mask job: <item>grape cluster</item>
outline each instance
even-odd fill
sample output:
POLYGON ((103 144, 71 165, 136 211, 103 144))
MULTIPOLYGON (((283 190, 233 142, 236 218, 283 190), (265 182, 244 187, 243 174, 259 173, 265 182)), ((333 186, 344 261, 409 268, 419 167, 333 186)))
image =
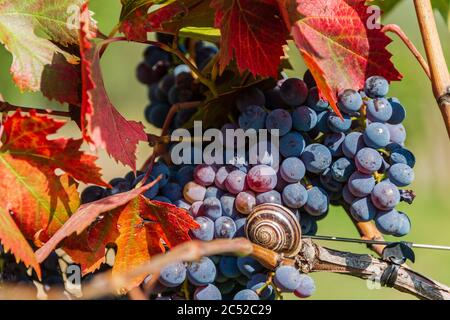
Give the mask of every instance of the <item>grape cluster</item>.
MULTIPOLYGON (((162 175, 161 180, 144 194, 147 198, 173 204, 188 211, 200 227, 191 231, 192 238, 207 241, 223 238, 244 237, 246 218, 257 205, 267 203, 279 204, 291 209, 300 223, 303 235, 315 235, 318 228, 317 222, 327 216, 331 205, 342 206, 359 222, 374 220, 381 233, 402 237, 410 231, 411 225, 408 215, 395 209, 401 201, 412 202, 415 193, 402 189, 413 182, 415 158, 412 152, 405 148, 406 131, 402 123, 407 113, 397 98, 387 98, 389 84, 384 78, 375 76, 369 78, 360 92, 349 89, 340 93, 338 105, 341 115, 336 114, 320 95, 311 75, 308 71, 303 79, 293 78, 280 80, 275 87, 265 92, 253 86, 236 96, 236 109, 240 111, 236 123, 226 123, 222 129, 279 129, 279 149, 270 142, 265 142, 266 155, 259 154, 257 164, 250 164, 247 157, 231 164, 168 165, 161 159, 154 164, 147 183, 162 175), (279 152, 279 163, 274 162, 274 152, 279 152)), ((315 290, 314 280, 291 266, 281 266, 273 273, 266 270, 255 260, 249 257, 215 256, 203 258, 195 263, 176 263, 163 269, 159 278, 158 299, 171 299, 191 297, 198 300, 230 299, 241 300, 275 299, 281 292, 289 292, 303 298, 311 296, 315 290)), ((147 175, 143 172, 129 173, 123 178, 111 180, 111 189, 89 186, 81 195, 84 203, 134 188, 147 175)), ((255 146, 246 145, 247 151, 260 147, 260 142, 255 146)), ((186 70, 182 64, 175 69, 186 70)), ((179 73, 174 70, 171 77, 179 73)))
MULTIPOLYGON (((145 109, 145 117, 148 122, 158 128, 162 128, 167 115, 172 105, 179 103, 200 100, 203 98, 201 93, 202 89, 199 83, 195 81, 191 70, 188 65, 184 64, 175 57, 157 46, 149 46, 144 53, 144 61, 137 67, 137 77, 140 82, 148 86, 149 90, 149 98, 151 102, 145 109)), ((215 45, 205 42, 195 42, 195 61, 197 66, 200 70, 205 67, 216 53, 218 49, 215 45)), ((177 112, 171 125, 171 129, 182 127, 195 113, 197 109, 185 109, 177 112)), ((169 35, 157 34, 157 40, 162 43, 172 46, 173 37, 169 35)), ((182 46, 180 50, 186 51, 182 46)))

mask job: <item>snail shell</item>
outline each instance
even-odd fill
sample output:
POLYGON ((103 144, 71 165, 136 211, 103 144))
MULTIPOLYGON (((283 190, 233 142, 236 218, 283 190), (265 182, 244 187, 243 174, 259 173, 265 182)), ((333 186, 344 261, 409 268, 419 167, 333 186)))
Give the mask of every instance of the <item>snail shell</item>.
POLYGON ((245 228, 245 232, 248 239, 254 243, 276 252, 285 254, 288 258, 297 255, 301 249, 301 228, 299 223, 295 216, 289 209, 277 204, 262 204, 255 207, 247 218, 245 228))

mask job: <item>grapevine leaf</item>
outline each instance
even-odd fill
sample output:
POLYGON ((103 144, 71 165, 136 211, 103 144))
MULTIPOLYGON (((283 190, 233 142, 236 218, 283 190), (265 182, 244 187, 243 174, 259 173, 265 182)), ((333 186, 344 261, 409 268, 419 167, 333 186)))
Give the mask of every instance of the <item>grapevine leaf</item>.
POLYGON ((337 94, 344 89, 361 89, 366 78, 373 75, 380 75, 390 81, 395 80, 400 80, 402 76, 395 68, 390 59, 391 55, 385 47, 392 41, 379 29, 368 28, 366 22, 369 16, 364 0, 337 0, 329 1, 297 0, 297 11, 295 15, 300 14, 302 18, 293 24, 292 33, 296 44, 298 48, 309 55, 311 67, 320 67, 320 69, 313 70, 313 74, 323 73, 323 78, 327 81, 319 81, 318 85, 322 95, 332 90, 334 106, 337 101, 337 94))
POLYGON ((11 71, 14 81, 21 90, 42 91, 48 98, 57 100, 61 102, 78 102, 77 97, 78 91, 73 89, 76 81, 66 81, 74 76, 74 65, 79 63, 78 57, 70 52, 66 47, 78 44, 77 26, 72 23, 71 15, 76 12, 71 12, 70 8, 78 8, 85 0, 62 0, 57 2, 42 0, 30 0, 26 1, 16 0, 0 0, 0 40, 13 55, 11 71))
POLYGON ((147 40, 147 34, 148 30, 147 21, 148 11, 155 1, 143 0, 122 0, 122 9, 120 17, 120 26, 119 30, 124 33, 128 40, 144 41, 147 40))
POLYGON ((278 70, 283 52, 283 47, 286 43, 287 34, 287 30, 282 20, 278 14, 278 6, 276 1, 267 0, 263 1, 239 0, 213 0, 210 5, 216 10, 215 19, 215 26, 221 28, 221 45, 219 65, 222 73, 233 58, 233 53, 240 71, 248 70, 255 75, 277 77, 278 70))
POLYGON ((0 212, 0 239, 2 244, 5 251, 11 251, 15 256, 18 261, 23 261, 27 267, 31 266, 36 272, 39 278, 41 277, 41 272, 39 264, 34 254, 33 250, 23 235, 13 219, 8 209, 2 206, 0 212))
MULTIPOLYGON (((6 119, 3 125, 2 145, 0 149, 0 206, 4 220, 6 215, 12 214, 12 218, 25 239, 32 241, 38 246, 47 240, 60 228, 79 205, 79 196, 74 178, 83 182, 107 185, 100 177, 100 170, 95 164, 96 157, 84 154, 79 150, 82 140, 60 138, 52 140, 48 140, 47 136, 56 133, 64 123, 45 116, 39 116, 32 112, 28 115, 23 115, 18 111, 6 119), (54 172, 58 169, 66 172, 60 176, 54 172)), ((19 237, 7 238, 12 235, 0 231, 0 237, 3 242, 8 244, 22 242, 19 237)), ((23 259, 23 255, 28 249, 24 247, 11 246, 12 251, 19 259, 23 259)), ((23 260, 29 264, 31 260, 23 260)))
POLYGON ((51 239, 35 253, 39 262, 44 261, 63 239, 74 233, 80 234, 97 219, 97 217, 103 213, 110 211, 118 207, 125 205, 130 201, 153 186, 158 181, 156 180, 140 188, 110 196, 91 203, 85 204, 79 207, 78 209, 60 229, 55 233, 51 239))
MULTIPOLYGON (((163 240, 169 248, 190 239, 188 231, 198 226, 185 210, 166 203, 147 200, 142 196, 138 196, 126 204, 109 212, 96 222, 81 235, 69 238, 63 244, 63 248, 72 258, 75 262, 80 264, 83 274, 95 271, 105 260, 105 251, 108 245, 115 244, 117 252, 113 269, 113 275, 126 272, 150 260, 152 255, 164 252, 163 240), (88 241, 87 246, 83 245, 82 241, 88 241)), ((123 289, 129 290, 142 282, 143 276, 135 279, 123 289)))
POLYGON ((144 127, 140 122, 128 121, 118 112, 109 99, 104 84, 100 64, 100 52, 101 46, 98 46, 93 42, 95 35, 90 24, 87 6, 84 5, 80 20, 80 42, 82 62, 82 106, 81 117, 83 135, 86 141, 90 142, 96 147, 105 148, 108 154, 120 162, 131 167, 134 171, 136 167, 136 152, 138 141, 146 141, 147 137, 144 131, 144 127))

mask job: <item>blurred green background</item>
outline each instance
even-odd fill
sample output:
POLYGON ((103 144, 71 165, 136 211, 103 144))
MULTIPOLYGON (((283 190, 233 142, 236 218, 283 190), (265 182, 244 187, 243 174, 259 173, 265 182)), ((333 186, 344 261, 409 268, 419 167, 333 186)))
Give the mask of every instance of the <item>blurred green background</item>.
MULTIPOLYGON (((411 187, 417 192, 417 198, 412 206, 402 205, 402 209, 411 217, 413 224, 412 232, 404 239, 420 243, 443 244, 450 245, 450 172, 448 168, 450 157, 450 145, 440 113, 433 97, 429 81, 417 62, 399 39, 393 36, 394 41, 388 48, 393 54, 393 61, 404 77, 403 81, 392 84, 390 94, 399 98, 407 108, 408 117, 405 123, 408 132, 407 147, 415 152, 417 159, 415 184, 411 187)), ((143 45, 128 43, 118 43, 109 47, 102 62, 106 86, 111 99, 120 112, 128 118, 143 121, 143 111, 148 101, 146 88, 137 82, 135 75, 135 68, 142 59, 143 45)), ((369 290, 365 281, 347 276, 321 273, 312 275, 316 281, 317 289, 314 299, 412 299, 409 295, 403 294, 391 289, 369 290)), ((56 104, 49 102, 39 93, 20 93, 12 82, 9 69, 12 59, 9 53, 1 46, 0 51, 0 92, 8 102, 26 106, 62 108, 56 104)), ((417 250, 415 269, 434 278, 438 281, 450 285, 450 252, 417 250)), ((393 23, 399 24, 423 54, 424 52, 412 2, 406 0, 382 20, 382 24, 393 23)), ((358 237, 357 232, 343 211, 333 209, 327 218, 319 223, 319 234, 352 237, 358 237)), ((102 0, 91 0, 91 10, 95 12, 94 18, 99 22, 100 29, 107 34, 118 20, 120 9, 120 1, 102 0)), ((102 167, 106 180, 126 173, 127 169, 108 158, 104 152, 100 152, 98 164, 102 167)), ((450 63, 450 34, 441 17, 437 15, 440 34, 448 62, 450 63)), ((287 73, 294 76, 301 76, 305 68, 296 51, 295 47, 291 46, 290 54, 295 70, 287 73)), ((323 243, 329 247, 361 253, 369 252, 364 246, 333 243, 323 243)), ((140 144, 138 153, 139 163, 143 162, 150 153, 150 149, 144 144, 140 144)), ((79 131, 72 123, 65 126, 64 133, 80 136, 79 131)), ((147 130, 155 130, 149 124, 147 130)))

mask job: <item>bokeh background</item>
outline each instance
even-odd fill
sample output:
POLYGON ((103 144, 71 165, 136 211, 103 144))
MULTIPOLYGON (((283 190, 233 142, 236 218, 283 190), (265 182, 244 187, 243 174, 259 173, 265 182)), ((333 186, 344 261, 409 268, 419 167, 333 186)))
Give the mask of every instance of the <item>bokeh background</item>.
MULTIPOLYGON (((408 116, 405 124, 408 133, 407 146, 416 154, 417 164, 415 168, 416 179, 412 188, 417 192, 417 198, 413 205, 400 206, 411 218, 413 225, 412 232, 404 239, 419 243, 442 244, 450 245, 450 149, 450 145, 440 113, 432 94, 430 83, 417 62, 399 39, 393 36, 394 41, 388 48, 393 54, 393 61, 404 77, 403 81, 392 84, 390 95, 398 97, 407 108, 408 116)), ((146 87, 138 83, 135 77, 135 68, 142 59, 143 45, 128 43, 118 43, 109 47, 102 61, 103 72, 107 89, 111 99, 120 112, 128 118, 143 121, 143 111, 148 102, 146 87)), ((365 281, 355 278, 343 275, 321 273, 312 275, 316 281, 317 291, 313 299, 411 299, 411 296, 389 289, 369 290, 365 281)), ((39 93, 20 93, 13 83, 9 71, 12 59, 10 54, 1 46, 0 51, 0 92, 8 102, 19 105, 54 108, 65 108, 47 100, 39 93)), ((428 275, 443 283, 450 285, 450 252, 416 249, 416 263, 412 266, 417 270, 428 275)), ((382 19, 382 24, 393 23, 399 24, 423 54, 424 52, 412 1, 404 1, 387 16, 382 19)), ((333 209, 327 218, 319 223, 319 234, 352 237, 359 237, 346 214, 340 210, 333 209)), ((118 20, 120 9, 120 1, 102 0, 91 0, 91 8, 102 31, 107 34, 118 20)), ((107 157, 104 152, 99 152, 99 162, 107 179, 125 174, 129 170, 107 157)), ((447 60, 450 66, 450 33, 441 16, 436 15, 447 60)), ((290 54, 295 70, 287 72, 291 76, 302 76, 305 68, 294 46, 291 46, 290 54)), ((361 253, 370 252, 362 245, 333 243, 322 243, 332 248, 361 253)), ((139 163, 143 162, 151 151, 145 144, 140 144, 138 152, 139 163)), ((68 124, 63 132, 79 138, 80 134, 75 125, 68 124)), ((148 123, 148 130, 155 130, 148 123)))

